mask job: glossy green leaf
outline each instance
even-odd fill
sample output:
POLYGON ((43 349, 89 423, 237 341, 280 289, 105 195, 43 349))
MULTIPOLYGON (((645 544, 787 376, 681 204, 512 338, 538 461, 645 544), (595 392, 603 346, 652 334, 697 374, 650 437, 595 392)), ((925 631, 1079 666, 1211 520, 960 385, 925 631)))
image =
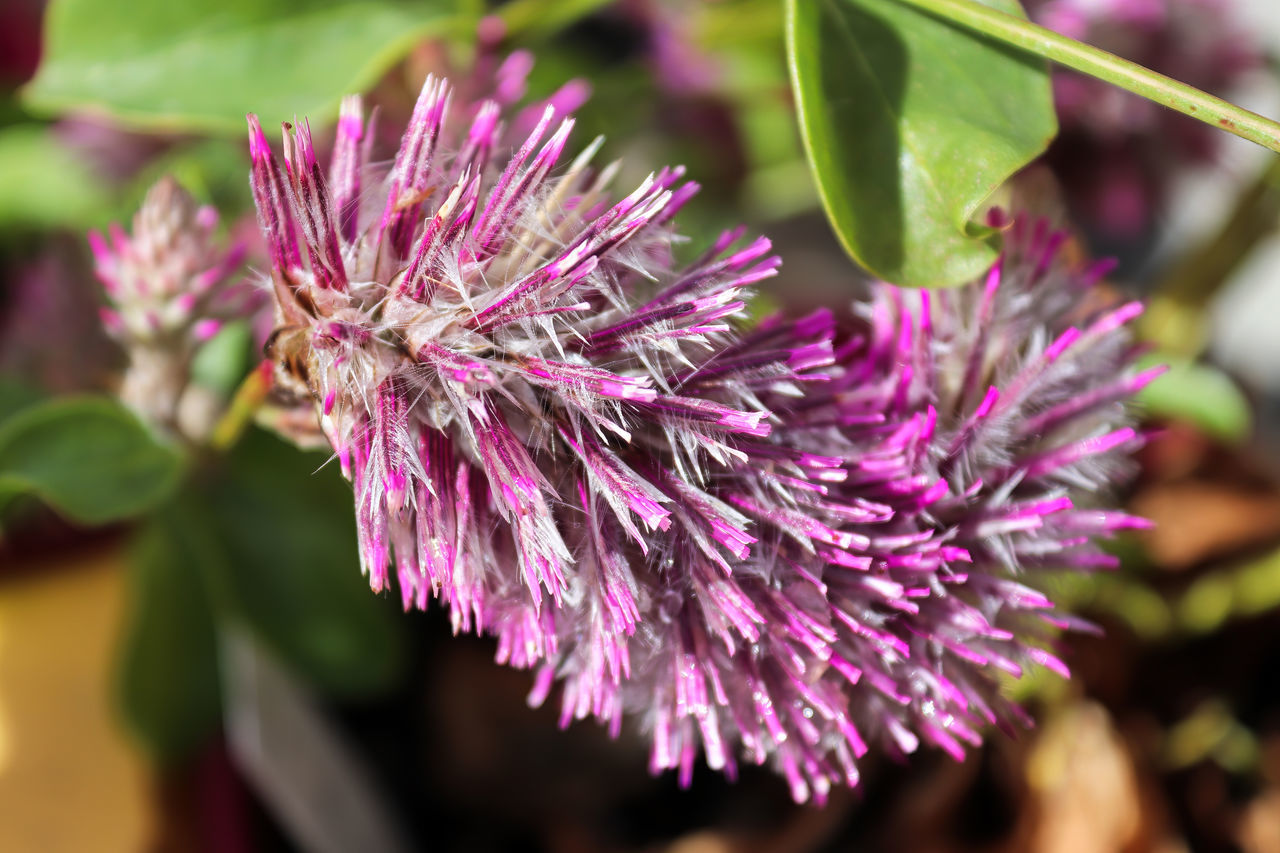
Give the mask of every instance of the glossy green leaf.
POLYGON ((196 509, 184 500, 166 508, 140 532, 131 555, 130 606, 117 656, 114 685, 117 706, 128 729, 153 757, 165 762, 179 759, 201 744, 214 730, 220 718, 220 696, 215 621, 207 584, 212 573, 220 570, 216 541, 211 541, 196 509))
POLYGON ((1145 365, 1167 364, 1170 370, 1143 390, 1138 398, 1150 416, 1191 424, 1207 435, 1229 444, 1237 444, 1247 439, 1253 428, 1252 408, 1244 394, 1231 378, 1215 367, 1162 353, 1146 359, 1145 365))
MULTIPOLYGON (((852 257, 874 274, 899 285, 952 286, 980 275, 996 258, 993 236, 973 222, 987 198, 1004 180, 1043 151, 1056 131, 1047 69, 1041 60, 891 0, 787 0, 787 47, 802 136, 822 202, 836 234, 852 257)), ((984 0, 988 6, 1022 15, 1016 0, 984 0)))
POLYGON ((335 116, 341 95, 366 89, 420 39, 451 24, 453 3, 445 0, 144 0, 124 5, 109 0, 52 0, 45 21, 45 58, 24 95, 30 107, 54 111, 93 109, 133 124, 172 129, 243 132, 245 112, 258 112, 267 124, 304 115, 320 121, 335 116))
POLYGON ((47 125, 18 125, 0 130, 0 227, 25 226, 35 228, 60 227, 81 227, 99 222, 104 216, 110 202, 109 194, 89 167, 55 138, 47 125))
POLYGON ((26 408, 0 425, 0 494, 33 494, 73 520, 87 524, 100 524, 141 514, 156 505, 172 492, 182 472, 182 460, 174 450, 162 444, 128 411, 111 399, 92 397, 57 399, 26 408))
POLYGON ((208 488, 210 518, 226 556, 224 596, 233 609, 297 672, 318 688, 344 696, 379 691, 395 681, 405 660, 403 628, 398 602, 373 595, 360 572, 351 489, 324 453, 305 453, 260 430, 251 430, 238 445, 225 475, 208 488))

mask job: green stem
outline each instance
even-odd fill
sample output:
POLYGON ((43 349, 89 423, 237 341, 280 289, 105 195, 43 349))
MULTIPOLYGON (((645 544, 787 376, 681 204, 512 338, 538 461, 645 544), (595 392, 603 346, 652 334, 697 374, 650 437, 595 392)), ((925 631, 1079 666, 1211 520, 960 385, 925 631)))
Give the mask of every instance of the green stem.
POLYGON ((209 445, 213 450, 224 453, 233 448, 251 422, 266 398, 271 386, 271 369, 269 363, 264 363, 249 374, 238 388, 221 420, 217 423, 210 437, 209 445))
POLYGON ((1280 226, 1280 158, 1271 157, 1253 182, 1238 195, 1232 211, 1217 231, 1192 250, 1181 254, 1176 263, 1154 290, 1140 328, 1143 336, 1161 345, 1162 349, 1191 357, 1198 355, 1205 343, 1205 307, 1250 256, 1255 248, 1280 226))
POLYGON ((1175 299, 1188 306, 1202 308, 1225 284, 1258 244, 1275 232, 1280 222, 1280 158, 1270 158, 1254 180, 1238 196, 1230 214, 1217 231, 1195 250, 1184 255, 1155 291, 1159 294, 1175 299))
POLYGON ((895 0, 901 4, 911 6, 1112 84, 1272 150, 1280 153, 1280 124, 1137 64, 1096 48, 1063 36, 1018 17, 996 10, 976 0, 895 0))

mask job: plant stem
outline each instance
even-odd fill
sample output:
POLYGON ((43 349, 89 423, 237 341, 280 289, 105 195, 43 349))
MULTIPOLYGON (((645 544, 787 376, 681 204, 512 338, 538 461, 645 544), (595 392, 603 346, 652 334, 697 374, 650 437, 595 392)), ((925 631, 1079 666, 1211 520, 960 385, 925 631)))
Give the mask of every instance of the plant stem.
POLYGON ((1204 309, 1263 240, 1275 233, 1280 223, 1280 158, 1272 157, 1252 183, 1239 194, 1231 213, 1216 232, 1193 249, 1183 254, 1154 290, 1141 327, 1143 336, 1160 344, 1165 350, 1193 357, 1199 354, 1205 342, 1204 309))
POLYGON ((209 445, 213 450, 225 453, 234 446, 250 423, 259 408, 265 400, 270 389, 271 365, 265 362, 247 376, 235 393, 223 417, 216 425, 210 437, 209 445))
POLYGON ((1260 242, 1275 232, 1280 222, 1280 158, 1269 158, 1268 162, 1252 183, 1240 193, 1229 216, 1216 232, 1194 251, 1183 256, 1171 272, 1159 285, 1156 292, 1190 306, 1203 307, 1220 289, 1260 242))
POLYGON ((1272 150, 1280 153, 1280 124, 1130 61, 1061 35, 1023 19, 994 9, 976 0, 894 0, 901 4, 911 6, 1112 84, 1272 150))

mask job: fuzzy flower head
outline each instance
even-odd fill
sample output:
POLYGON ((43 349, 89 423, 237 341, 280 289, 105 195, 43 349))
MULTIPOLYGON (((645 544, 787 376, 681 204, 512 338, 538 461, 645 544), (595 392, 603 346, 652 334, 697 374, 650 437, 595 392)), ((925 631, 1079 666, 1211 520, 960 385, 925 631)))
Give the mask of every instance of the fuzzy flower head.
POLYGON ((835 333, 823 315, 789 326, 776 319, 741 337, 734 351, 766 351, 783 336, 834 341, 833 357, 799 396, 767 390, 759 396, 776 426, 770 435, 739 443, 750 464, 718 471, 708 493, 742 515, 745 546, 718 573, 697 571, 706 561, 693 541, 672 543, 674 572, 656 576, 658 607, 640 618, 642 642, 632 642, 631 678, 602 694, 596 649, 580 642, 541 667, 536 700, 561 678, 564 721, 591 714, 616 726, 621 712, 636 709, 652 738, 652 768, 675 768, 687 782, 697 754, 731 774, 736 755, 758 764, 769 760, 788 778, 795 799, 824 798, 833 784, 858 782, 857 759, 872 745, 901 756, 929 743, 960 759, 986 726, 1026 723, 1025 714, 1001 694, 995 675, 1020 676, 1030 665, 1068 672, 1051 650, 1057 631, 1090 626, 1057 611, 1035 582, 1043 572, 1114 568, 1096 540, 1146 523, 1106 505, 1112 485, 1124 480, 1142 437, 1132 426, 1125 402, 1162 371, 1137 372, 1127 324, 1142 312, 1138 303, 1117 304, 1094 287, 1109 265, 1079 267, 1062 256, 1066 236, 1041 222, 992 216, 991 225, 1005 229, 1006 253, 984 280, 948 292, 908 291, 878 284, 868 301, 855 306, 856 320, 835 333))
POLYGON ((320 172, 307 127, 286 128, 284 167, 276 161, 255 118, 251 118, 254 189, 272 253, 280 326, 270 346, 289 379, 300 380, 318 404, 323 427, 357 489, 363 566, 374 589, 383 589, 394 569, 406 604, 424 606, 433 591, 450 603, 459 626, 488 628, 512 615, 487 603, 496 595, 529 608, 509 627, 521 658, 542 656, 552 616, 541 605, 582 593, 559 497, 576 491, 564 477, 579 477, 590 495, 609 503, 625 530, 670 528, 666 499, 626 468, 611 447, 644 439, 670 445, 671 462, 700 469, 705 454, 728 458, 727 435, 768 432, 761 410, 679 393, 679 373, 729 331, 724 319, 743 308, 736 295, 746 283, 772 274, 776 266, 763 239, 729 254, 732 234, 692 269, 672 274, 669 220, 696 189, 677 169, 658 172, 622 200, 610 200, 606 189, 616 167, 591 168, 596 143, 555 174, 573 124, 549 107, 508 163, 490 163, 503 133, 496 102, 480 103, 460 135, 450 121, 450 89, 444 81, 428 79, 393 166, 377 192, 366 192, 359 101, 346 101, 328 178, 320 172), (631 297, 638 288, 651 291, 642 305, 631 297))
POLYGON ((235 276, 244 258, 244 245, 223 246, 216 236, 218 217, 213 207, 201 206, 171 177, 166 176, 151 188, 134 219, 132 234, 114 224, 106 237, 94 231, 89 236, 97 273, 111 305, 100 312, 105 329, 124 347, 131 361, 120 393, 125 402, 146 419, 164 428, 177 428, 179 405, 188 381, 191 361, 200 345, 214 336, 227 321, 248 316, 257 304, 256 294, 235 276))
POLYGON ((991 677, 1035 662, 1061 668, 1039 636, 1067 621, 1020 577, 1044 567, 1093 568, 1106 563, 1091 538, 1137 522, 1087 503, 1122 469, 1124 452, 1138 443, 1120 402, 1148 377, 1131 375, 1124 324, 1138 309, 1092 306, 1087 297, 1097 273, 1071 271, 1056 254, 1061 237, 1019 224, 1009 254, 985 284, 934 296, 879 288, 849 333, 827 311, 745 327, 740 319, 749 287, 777 271, 768 241, 728 231, 688 267, 673 262, 672 217, 696 190, 677 169, 661 169, 620 200, 608 192, 615 166, 594 167, 597 143, 566 159, 571 122, 549 108, 507 159, 497 103, 456 109, 445 82, 429 78, 389 173, 370 170, 359 100, 345 102, 328 173, 318 164, 307 125, 285 126, 283 164, 250 116, 254 193, 272 256, 278 327, 268 348, 281 382, 310 404, 354 488, 362 567, 375 591, 396 584, 406 608, 440 600, 457 629, 496 635, 498 661, 537 670, 531 702, 546 701, 557 683, 564 722, 593 716, 616 733, 629 716, 651 737, 653 770, 676 768, 687 784, 697 755, 730 774, 740 760, 776 765, 799 800, 824 797, 833 784, 858 782, 857 760, 873 742, 907 753, 924 740, 958 754, 986 723, 1017 719, 991 677))

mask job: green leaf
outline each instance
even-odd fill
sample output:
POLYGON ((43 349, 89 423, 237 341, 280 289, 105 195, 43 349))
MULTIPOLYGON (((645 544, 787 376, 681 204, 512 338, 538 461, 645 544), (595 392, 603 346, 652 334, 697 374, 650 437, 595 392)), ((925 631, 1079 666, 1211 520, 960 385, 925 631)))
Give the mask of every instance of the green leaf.
POLYGON ((34 494, 74 521, 89 524, 100 524, 142 514, 168 496, 181 476, 182 460, 174 450, 157 442, 144 426, 121 405, 104 397, 62 398, 26 408, 0 425, 0 494, 34 494))
MULTIPOLYGON (((972 222, 986 199, 1004 180, 1043 151, 1057 130, 1045 63, 1024 53, 890 0, 787 0, 787 48, 802 137, 825 210, 840 241, 853 258, 877 276, 900 285, 933 287, 959 284, 981 274, 997 257, 989 232, 972 222)), ((1016 0, 984 0, 988 6, 1021 16, 1016 0)))
POLYGON ((163 509, 139 534, 132 553, 130 607, 117 657, 114 682, 115 699, 128 729, 156 759, 167 762, 179 759, 201 744, 213 731, 221 718, 216 631, 207 585, 210 574, 219 570, 216 542, 211 542, 196 508, 184 499, 163 509))
POLYGON ((224 593, 229 604, 289 665, 320 689, 342 695, 360 695, 383 690, 397 679, 405 662, 403 626, 397 603, 373 595, 360 572, 351 489, 325 454, 303 452, 260 430, 251 430, 237 446, 225 476, 212 485, 209 492, 210 515, 226 557, 224 593))
POLYGON ((341 95, 366 89, 421 39, 451 24, 452 3, 441 0, 187 0, 139 0, 124 6, 112 0, 52 0, 45 18, 45 58, 24 96, 32 108, 53 111, 93 109, 132 124, 172 130, 197 130, 243 133, 245 112, 258 112, 267 124, 306 115, 318 122, 334 117, 341 95))
POLYGON ((1150 384, 1138 397, 1149 415, 1191 424, 1207 435, 1229 444, 1238 444, 1249 438, 1253 428, 1252 408, 1244 394, 1230 377, 1215 367, 1165 353, 1160 353, 1144 359, 1144 366, 1169 365, 1168 372, 1150 384))
POLYGON ((20 125, 0 130, 0 228, 21 225, 35 228, 62 227, 78 228, 98 223, 110 202, 109 193, 84 162, 59 142, 46 125, 20 125))
MULTIPOLYGON (((46 397, 43 392, 12 376, 0 375, 0 425, 16 414, 42 401, 46 397)), ((0 486, 0 531, 11 525, 18 514, 13 507, 23 505, 24 492, 14 489, 6 489, 0 486)))
POLYGON ((0 375, 0 426, 13 415, 41 401, 46 396, 43 392, 15 376, 5 375, 0 375))

